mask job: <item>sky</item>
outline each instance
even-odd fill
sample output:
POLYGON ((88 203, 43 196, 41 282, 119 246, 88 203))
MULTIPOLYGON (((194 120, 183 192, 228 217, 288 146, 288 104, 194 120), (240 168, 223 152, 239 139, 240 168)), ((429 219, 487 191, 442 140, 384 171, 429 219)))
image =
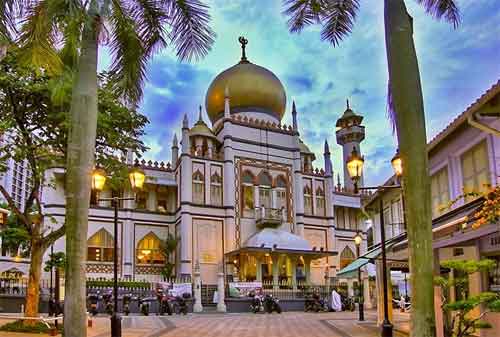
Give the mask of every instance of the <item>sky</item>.
MULTIPOLYGON (((204 105, 206 90, 216 75, 239 61, 241 52, 237 37, 243 35, 248 39, 247 56, 249 60, 274 72, 284 85, 287 95, 287 108, 283 123, 290 124, 292 99, 297 103, 299 131, 303 140, 316 154, 315 167, 323 167, 323 146, 325 139, 329 142, 335 172, 342 174, 342 149, 335 141, 335 122, 344 113, 347 97, 353 110, 364 117, 366 137, 360 148, 365 158, 365 184, 379 184, 392 174, 390 161, 397 147, 397 140, 387 116, 386 97, 388 76, 385 49, 383 17, 383 0, 362 0, 353 32, 336 48, 320 39, 320 26, 311 26, 299 34, 288 33, 281 0, 204 0, 210 5, 211 25, 217 36, 211 52, 202 60, 195 63, 182 63, 176 59, 174 50, 167 48, 159 52, 148 65, 148 76, 140 109, 150 120, 144 140, 150 149, 143 157, 147 159, 170 161, 170 150, 174 131, 179 138, 182 116, 187 113, 191 126, 197 118, 199 105, 204 105)), ((429 140, 500 79, 500 0, 456 0, 462 12, 462 22, 456 30, 447 22, 437 21, 427 14, 415 0, 406 0, 407 7, 414 20, 414 39, 418 57, 423 89, 426 118, 427 136, 429 140)), ((104 47, 99 57, 99 69, 108 68, 112 57, 104 47)), ((208 120, 203 107, 204 119, 208 120)))

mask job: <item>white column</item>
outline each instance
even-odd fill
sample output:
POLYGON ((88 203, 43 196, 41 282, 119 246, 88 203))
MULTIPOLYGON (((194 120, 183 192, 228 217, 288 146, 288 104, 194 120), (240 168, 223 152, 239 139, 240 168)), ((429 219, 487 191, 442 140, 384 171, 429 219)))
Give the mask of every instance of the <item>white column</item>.
POLYGON ((201 276, 199 262, 197 261, 195 266, 193 276, 194 274, 194 299, 195 301, 193 307, 193 311, 197 313, 201 312, 203 311, 203 307, 201 301, 201 276))
POLYGON ((219 267, 219 271, 217 277, 218 292, 218 296, 217 311, 220 312, 226 312, 225 297, 225 283, 224 278, 223 267, 222 262, 219 267))
POLYGON ((260 209, 261 205, 260 206, 260 201, 259 186, 255 185, 254 188, 254 201, 255 207, 260 209))
POLYGON ((150 211, 156 211, 157 209, 157 200, 156 185, 150 185, 148 186, 148 190, 147 209, 150 211))
POLYGON ((279 255, 273 254, 271 255, 273 264, 272 266, 273 282, 273 289, 275 289, 275 290, 279 289, 279 255))
POLYGON ((256 258, 256 281, 258 282, 262 282, 262 262, 261 257, 257 255, 256 258))
POLYGON ((364 308, 367 309, 372 309, 373 307, 370 297, 370 287, 369 278, 365 276, 363 279, 363 290, 364 304, 364 308))
POLYGON ((296 256, 292 256, 291 258, 290 256, 291 267, 292 271, 291 269, 292 286, 294 291, 298 290, 297 289, 297 279, 296 274, 297 260, 298 260, 296 256))

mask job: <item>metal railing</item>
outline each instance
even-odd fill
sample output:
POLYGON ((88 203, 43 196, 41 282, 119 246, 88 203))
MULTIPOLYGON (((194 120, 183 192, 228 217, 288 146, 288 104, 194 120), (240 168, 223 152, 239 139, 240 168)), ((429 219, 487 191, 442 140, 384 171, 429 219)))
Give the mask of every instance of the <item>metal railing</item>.
POLYGON ((255 214, 256 224, 258 227, 271 226, 276 226, 276 227, 281 225, 283 221, 283 213, 282 209, 271 208, 261 207, 256 207, 255 210, 255 214))

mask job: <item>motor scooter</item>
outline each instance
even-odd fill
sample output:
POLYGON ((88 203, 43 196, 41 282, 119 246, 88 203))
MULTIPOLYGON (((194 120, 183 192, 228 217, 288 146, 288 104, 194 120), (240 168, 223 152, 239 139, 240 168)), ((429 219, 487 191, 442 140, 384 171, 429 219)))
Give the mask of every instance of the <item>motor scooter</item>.
POLYGON ((270 314, 275 311, 279 314, 282 312, 281 306, 279 304, 279 300, 272 295, 270 294, 266 294, 263 300, 265 311, 270 314))
POLYGON ((89 312, 92 316, 96 316, 98 313, 98 306, 99 296, 99 292, 95 293, 91 293, 87 296, 89 304, 89 312))

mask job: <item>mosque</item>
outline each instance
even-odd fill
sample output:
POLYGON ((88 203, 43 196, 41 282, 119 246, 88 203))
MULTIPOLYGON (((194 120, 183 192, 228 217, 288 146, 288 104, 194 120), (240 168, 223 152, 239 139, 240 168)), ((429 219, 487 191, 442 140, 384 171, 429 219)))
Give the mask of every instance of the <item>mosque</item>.
MULTIPOLYGON (((175 266, 176 276, 190 277, 198 264, 204 284, 216 284, 217 275, 222 269, 228 280, 308 282, 322 284, 355 259, 354 235, 363 230, 359 195, 355 195, 346 168, 342 184, 339 171, 334 173, 328 142, 324 144, 324 168, 314 168, 315 156, 299 133, 300 113, 293 102, 290 112, 286 111, 286 94, 284 86, 273 72, 250 61, 245 54, 246 39, 240 38, 242 57, 236 64, 218 74, 210 84, 206 93, 205 108, 210 121, 203 121, 201 106, 198 120, 192 124, 184 115, 180 137, 174 136, 171 147, 172 158, 169 163, 127 159, 129 165, 139 165, 146 174, 145 188, 135 194, 135 201, 125 201, 120 205, 118 234, 113 229, 113 209, 108 201, 92 201, 89 217, 87 272, 89 277, 113 277, 113 236, 118 235, 119 249, 119 274, 121 278, 153 281, 159 279, 167 258, 160 249, 161 243, 170 233, 179 238, 176 253, 168 257, 175 266), (292 114, 292 125, 285 125, 280 122, 286 113, 292 114)), ((344 163, 354 148, 359 152, 365 134, 362 118, 348 106, 335 123, 337 143, 342 147, 344 163)), ((62 225, 65 211, 63 187, 64 173, 63 168, 53 168, 47 174, 55 183, 43 190, 43 206, 46 214, 62 225)), ((131 196, 133 191, 125 190, 103 190, 101 198, 117 195, 131 196)), ((64 237, 53 246, 55 251, 64 251, 64 237)), ((27 265, 16 268, 27 272, 27 265)), ((17 267, 24 261, 16 261, 17 267)))

